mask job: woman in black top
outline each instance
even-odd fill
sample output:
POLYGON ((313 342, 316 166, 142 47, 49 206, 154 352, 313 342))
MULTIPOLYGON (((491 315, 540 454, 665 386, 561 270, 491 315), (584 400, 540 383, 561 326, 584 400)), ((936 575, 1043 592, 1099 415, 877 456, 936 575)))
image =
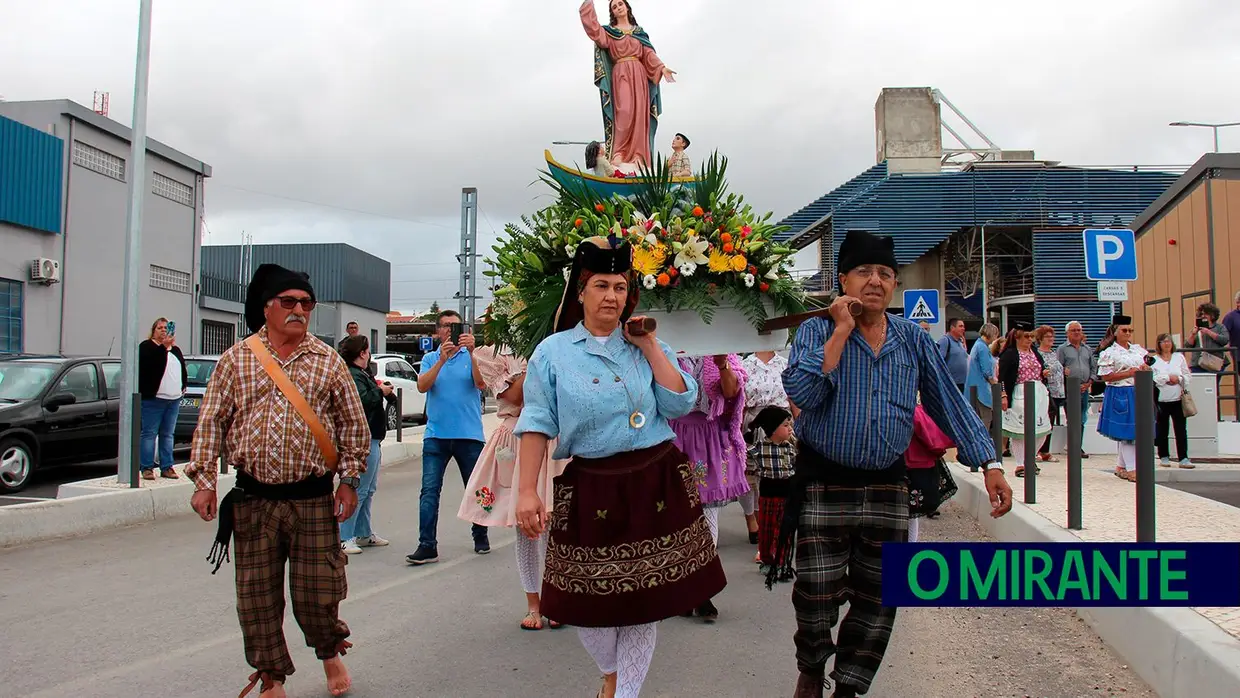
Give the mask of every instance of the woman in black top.
POLYGON ((148 339, 140 343, 138 355, 138 387, 142 400, 140 420, 141 427, 139 450, 142 478, 149 480, 155 480, 154 470, 157 439, 159 450, 159 465, 162 477, 175 479, 179 477, 173 468, 173 440, 181 399, 184 394, 188 376, 184 358, 166 319, 161 317, 154 322, 148 339))
MULTIPOLYGON (((1045 362, 1038 352, 1033 349, 1033 328, 1031 324, 1019 321, 1014 323, 1005 341, 1004 348, 999 357, 998 366, 998 379, 1002 387, 1003 401, 1002 407, 1006 413, 1009 409, 1011 396, 1015 394, 1016 386, 1027 381, 1035 381, 1045 385, 1047 374, 1045 362)), ((1017 477, 1023 477, 1025 468, 1024 432, 1017 434, 1010 432, 1005 423, 1005 430, 1011 441, 1010 450, 1017 463, 1014 473, 1017 477)), ((1020 414, 1009 415, 1023 426, 1023 403, 1019 408, 1020 414)), ((1034 396, 1021 395, 1023 400, 1035 399, 1034 396)), ((1042 415, 1049 422, 1049 414, 1044 410, 1042 415)))
POLYGON ((371 356, 368 339, 360 334, 345 338, 340 344, 339 353, 346 363, 358 389, 371 432, 370 451, 357 493, 358 503, 351 517, 340 525, 341 547, 346 554, 360 553, 364 547, 386 546, 390 542, 374 534, 371 528, 371 507, 377 487, 377 480, 380 468, 381 443, 387 433, 386 401, 394 401, 393 388, 390 383, 378 384, 368 369, 371 356))

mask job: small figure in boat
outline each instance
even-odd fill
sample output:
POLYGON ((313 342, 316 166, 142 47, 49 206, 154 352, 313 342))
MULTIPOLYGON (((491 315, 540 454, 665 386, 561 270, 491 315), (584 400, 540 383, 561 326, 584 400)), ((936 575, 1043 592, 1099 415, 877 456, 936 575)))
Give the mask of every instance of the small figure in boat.
POLYGON ((595 176, 613 178, 625 178, 635 173, 627 172, 616 167, 610 162, 600 142, 594 141, 586 146, 585 156, 587 167, 595 176))
POLYGON ((690 140, 681 133, 677 133, 672 142, 673 153, 667 161, 671 176, 677 178, 690 178, 693 176, 691 164, 688 155, 684 152, 690 146, 690 140))

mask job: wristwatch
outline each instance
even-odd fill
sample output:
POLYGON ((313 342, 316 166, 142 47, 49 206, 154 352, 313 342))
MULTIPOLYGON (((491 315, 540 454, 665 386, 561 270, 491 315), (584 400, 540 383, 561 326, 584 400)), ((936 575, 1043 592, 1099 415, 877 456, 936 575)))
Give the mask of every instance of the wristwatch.
POLYGON ((360 486, 360 478, 356 477, 340 477, 340 485, 346 485, 350 487, 356 491, 360 486))
POLYGON ((981 469, 983 473, 987 472, 991 470, 996 470, 1000 472, 1004 472, 1001 462, 996 460, 992 460, 982 465, 981 469))

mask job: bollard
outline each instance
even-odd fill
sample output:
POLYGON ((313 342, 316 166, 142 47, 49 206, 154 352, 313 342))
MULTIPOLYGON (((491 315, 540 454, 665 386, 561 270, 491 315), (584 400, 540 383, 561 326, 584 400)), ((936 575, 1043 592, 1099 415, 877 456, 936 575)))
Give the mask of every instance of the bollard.
MULTIPOLYGON (((969 386, 967 398, 970 409, 975 409, 974 405, 977 400, 977 386, 969 386)), ((969 466, 971 472, 978 472, 979 467, 976 463, 969 466)))
POLYGON ((1002 387, 998 382, 991 385, 991 435, 995 450, 995 455, 1001 467, 1003 464, 1003 454, 1004 450, 1002 446, 1003 441, 1002 418, 1002 387))
POLYGON ((1028 381, 1023 384, 1022 394, 1024 399, 1024 458, 1025 462, 1024 477, 1024 503, 1029 504, 1036 504, 1036 484, 1038 440, 1036 434, 1036 403, 1033 381, 1028 381))
POLYGON ((1068 526, 1069 530, 1082 530, 1082 494, 1083 478, 1082 465, 1083 431, 1081 425, 1083 417, 1079 396, 1081 385, 1081 378, 1069 375, 1066 379, 1066 395, 1079 397, 1066 399, 1066 415, 1065 424, 1067 439, 1068 526))
POLYGON ((1137 472, 1136 493, 1137 543, 1152 543, 1156 542, 1155 523, 1155 455, 1154 434, 1155 418, 1154 414, 1155 404, 1153 376, 1152 371, 1140 371, 1135 374, 1135 421, 1137 472))
POLYGON ((130 488, 140 488, 140 458, 142 398, 140 393, 133 393, 131 397, 131 414, 133 418, 131 422, 131 440, 132 446, 129 466, 130 474, 130 488))
POLYGON ((397 388, 396 392, 397 420, 397 426, 396 441, 399 443, 403 442, 403 388, 397 388))

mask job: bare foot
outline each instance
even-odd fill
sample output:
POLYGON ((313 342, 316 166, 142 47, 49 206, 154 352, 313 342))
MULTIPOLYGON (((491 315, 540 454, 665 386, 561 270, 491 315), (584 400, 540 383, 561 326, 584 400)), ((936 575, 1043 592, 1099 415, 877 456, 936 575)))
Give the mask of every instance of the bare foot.
POLYGON ((270 688, 264 691, 260 694, 260 698, 288 698, 282 683, 277 682, 272 684, 270 688))
POLYGON ((340 696, 346 694, 351 687, 351 677, 341 658, 338 656, 331 659, 323 660, 323 664, 327 680, 328 688, 333 696, 340 696))
POLYGON ((604 675, 604 683, 601 695, 604 698, 614 698, 617 687, 617 674, 615 673, 604 675))

